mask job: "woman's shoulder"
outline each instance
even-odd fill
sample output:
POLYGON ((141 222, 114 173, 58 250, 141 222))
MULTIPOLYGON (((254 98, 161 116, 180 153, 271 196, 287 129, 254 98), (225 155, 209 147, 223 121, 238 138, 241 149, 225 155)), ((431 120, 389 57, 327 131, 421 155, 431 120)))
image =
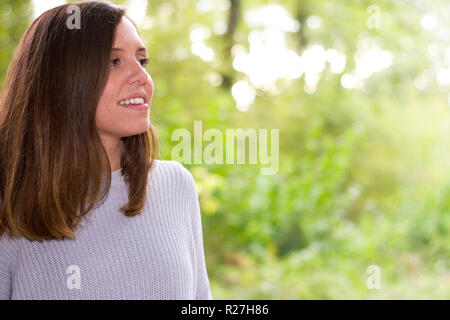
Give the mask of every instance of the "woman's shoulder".
POLYGON ((5 230, 0 236, 0 263, 5 263, 8 259, 12 259, 12 257, 16 255, 15 254, 17 249, 17 238, 15 237, 10 237, 5 230))
POLYGON ((154 159, 154 166, 153 170, 167 173, 169 172, 178 175, 187 175, 192 177, 192 176, 188 169, 187 169, 180 163, 174 160, 164 160, 154 159))
POLYGON ((182 187, 190 189, 195 188, 195 184, 194 179, 190 171, 186 168, 180 163, 174 160, 163 160, 153 159, 154 163, 151 171, 156 178, 162 182, 178 187, 182 187))

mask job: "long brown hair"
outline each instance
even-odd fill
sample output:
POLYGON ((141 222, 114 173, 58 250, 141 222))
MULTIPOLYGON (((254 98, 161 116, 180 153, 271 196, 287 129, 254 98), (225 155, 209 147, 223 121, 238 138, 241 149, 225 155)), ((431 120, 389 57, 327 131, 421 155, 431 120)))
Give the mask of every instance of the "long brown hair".
MULTIPOLYGON (((5 232, 10 236, 22 236, 30 240, 44 240, 70 238, 75 237, 75 230, 85 215, 107 196, 111 182, 111 168, 107 153, 97 132, 95 121, 96 108, 109 74, 109 62, 117 26, 125 12, 123 8, 106 2, 89 1, 70 3, 48 10, 34 20, 20 41, 8 70, 0 100, 0 236, 5 232), (66 22, 72 14, 67 12, 70 5, 76 5, 80 8, 81 28, 68 28, 66 22)), ((158 155, 158 143, 155 128, 152 124, 147 132, 123 138, 124 152, 121 158, 122 174, 128 185, 128 202, 119 210, 128 216, 138 215, 144 208, 148 173, 158 155)))

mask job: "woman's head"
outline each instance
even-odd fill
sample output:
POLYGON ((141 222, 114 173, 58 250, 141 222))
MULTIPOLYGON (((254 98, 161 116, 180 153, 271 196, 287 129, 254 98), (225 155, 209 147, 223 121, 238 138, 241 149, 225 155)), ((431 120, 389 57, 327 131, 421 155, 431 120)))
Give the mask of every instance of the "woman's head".
POLYGON ((106 185, 103 185, 105 173, 111 169, 104 143, 116 140, 123 144, 123 154, 121 158, 122 173, 129 186, 129 201, 121 210, 127 215, 137 215, 144 206, 148 172, 157 156, 157 141, 154 129, 149 121, 149 111, 138 111, 127 109, 118 104, 120 100, 134 94, 144 95, 149 106, 153 92, 153 81, 142 65, 146 53, 139 49, 145 47, 134 25, 122 8, 105 2, 89 1, 63 5, 45 12, 34 21, 21 39, 9 68, 0 101, 0 236, 4 231, 38 240, 74 236, 74 230, 84 215, 92 209, 95 204, 105 197, 110 185, 110 175, 106 174, 106 185), (79 8, 80 28, 69 28, 67 22, 73 14, 68 8, 73 4, 79 8))
POLYGON ((126 16, 123 16, 120 21, 117 27, 112 51, 110 59, 110 74, 98 104, 96 116, 96 123, 98 131, 102 138, 116 139, 142 133, 147 131, 150 125, 149 118, 149 107, 153 93, 153 83, 151 78, 145 68, 147 61, 147 50, 134 25, 126 16), (140 110, 131 109, 130 106, 123 105, 123 101, 130 100, 137 97, 141 97, 144 101, 144 105, 146 109, 140 110))

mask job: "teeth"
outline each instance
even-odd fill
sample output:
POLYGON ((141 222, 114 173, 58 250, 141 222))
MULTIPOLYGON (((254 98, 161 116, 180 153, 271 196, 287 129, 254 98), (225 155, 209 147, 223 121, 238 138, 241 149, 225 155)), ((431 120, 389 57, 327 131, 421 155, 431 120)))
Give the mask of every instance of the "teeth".
POLYGON ((119 104, 123 106, 123 105, 136 104, 144 104, 144 99, 142 98, 135 98, 133 99, 120 101, 119 104))

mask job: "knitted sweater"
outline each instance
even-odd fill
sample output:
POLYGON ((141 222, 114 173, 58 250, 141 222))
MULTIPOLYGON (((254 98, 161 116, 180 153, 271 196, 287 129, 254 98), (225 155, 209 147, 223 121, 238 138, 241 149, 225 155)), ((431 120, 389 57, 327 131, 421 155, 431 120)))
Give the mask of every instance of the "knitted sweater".
POLYGON ((118 210, 128 200, 127 187, 120 170, 111 172, 112 177, 111 186, 107 198, 87 214, 87 218, 76 230, 76 239, 38 241, 30 241, 24 238, 11 239, 4 234, 0 238, 0 299, 83 299, 87 300, 108 299, 212 299, 204 256, 201 215, 194 179, 188 170, 176 161, 155 160, 155 164, 149 174, 145 208, 142 213, 133 217, 128 217, 118 210))

